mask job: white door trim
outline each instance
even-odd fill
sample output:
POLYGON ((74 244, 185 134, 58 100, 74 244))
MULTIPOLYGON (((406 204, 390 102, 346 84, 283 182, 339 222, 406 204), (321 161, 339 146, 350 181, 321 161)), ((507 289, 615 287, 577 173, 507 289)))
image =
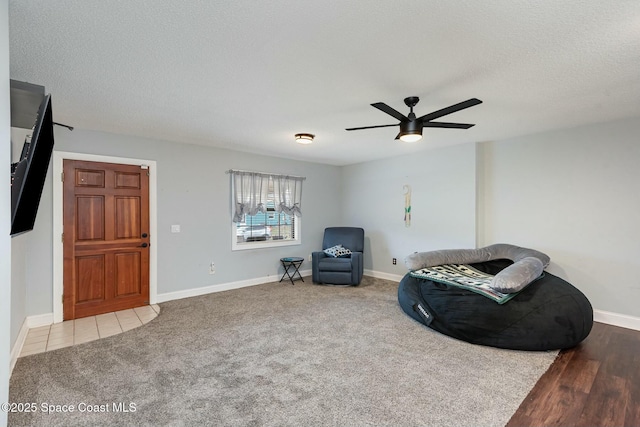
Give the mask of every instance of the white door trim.
POLYGON ((150 273, 149 278, 150 304, 155 304, 157 300, 157 196, 157 171, 156 162, 151 160, 136 159, 57 151, 53 151, 53 158, 53 294, 53 323, 63 322, 63 305, 62 301, 63 289, 63 244, 62 240, 63 226, 63 185, 61 179, 64 159, 122 164, 149 165, 149 212, 150 228, 149 232, 150 238, 150 273))

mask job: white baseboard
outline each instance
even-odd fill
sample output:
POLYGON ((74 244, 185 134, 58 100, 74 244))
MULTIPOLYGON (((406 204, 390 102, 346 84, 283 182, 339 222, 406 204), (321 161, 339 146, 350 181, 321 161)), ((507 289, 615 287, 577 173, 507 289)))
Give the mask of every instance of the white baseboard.
POLYGON ((26 340, 29 329, 50 325, 53 323, 53 313, 47 313, 45 314, 30 316, 26 317, 22 325, 11 352, 10 357, 10 373, 12 372, 26 340))
POLYGON ((365 269, 363 274, 371 277, 384 279, 399 282, 404 276, 405 275, 400 275, 370 270, 365 269))
MULTIPOLYGON (((161 303, 170 301, 213 293, 263 284, 278 281, 280 276, 265 276, 257 278, 233 282, 224 283, 215 285, 161 294, 157 294, 157 303, 161 303)), ((311 276, 311 270, 300 270, 301 277, 311 276)), ((283 282, 288 280, 285 276, 283 282)))
POLYGON ((35 328, 49 325, 53 324, 53 313, 48 313, 44 314, 31 316, 26 317, 27 326, 30 328, 35 328))
POLYGON ((27 317, 22 324, 21 328, 12 349, 10 356, 10 376, 14 368, 18 358, 21 352, 29 330, 28 321, 27 317))
MULTIPOLYGON (((265 276, 257 278, 240 281, 219 284, 203 287, 161 294, 157 294, 157 303, 161 303, 170 301, 224 291, 274 282, 279 279, 274 276, 265 276)), ((395 281, 399 282, 404 276, 371 270, 364 270, 364 275, 395 281)), ((300 270, 301 277, 306 277, 311 276, 312 270, 300 270)))
POLYGON ((600 310, 594 310, 594 321, 611 325, 625 328, 640 331, 640 317, 631 316, 622 314, 616 313, 600 310))

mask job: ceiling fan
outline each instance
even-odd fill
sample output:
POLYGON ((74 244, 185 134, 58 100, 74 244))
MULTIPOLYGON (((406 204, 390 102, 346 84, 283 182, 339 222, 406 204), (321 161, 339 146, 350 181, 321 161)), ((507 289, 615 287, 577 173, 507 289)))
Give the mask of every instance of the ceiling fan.
POLYGON ((431 121, 441 117, 482 103, 482 101, 476 98, 472 98, 467 100, 416 118, 413 109, 419 101, 419 97, 414 96, 403 99, 405 103, 410 109, 410 114, 406 116, 382 102, 373 103, 372 106, 386 113, 399 120, 400 124, 381 125, 351 128, 345 129, 349 131, 376 128, 396 126, 400 125, 400 131, 395 139, 399 139, 405 142, 414 142, 422 139, 422 131, 423 127, 447 128, 460 129, 467 129, 475 125, 473 124, 442 122, 437 122, 431 121))

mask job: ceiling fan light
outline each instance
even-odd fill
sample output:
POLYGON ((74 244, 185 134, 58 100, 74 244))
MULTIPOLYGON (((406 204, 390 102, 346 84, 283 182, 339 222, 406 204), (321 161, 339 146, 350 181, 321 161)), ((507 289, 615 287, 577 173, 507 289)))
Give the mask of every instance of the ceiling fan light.
POLYGON ((422 135, 419 133, 405 133, 400 136, 399 139, 404 142, 411 143, 416 142, 422 139, 422 135))
POLYGON ((299 134, 295 134, 295 141, 300 144, 310 144, 314 141, 315 135, 307 133, 297 133, 299 134))

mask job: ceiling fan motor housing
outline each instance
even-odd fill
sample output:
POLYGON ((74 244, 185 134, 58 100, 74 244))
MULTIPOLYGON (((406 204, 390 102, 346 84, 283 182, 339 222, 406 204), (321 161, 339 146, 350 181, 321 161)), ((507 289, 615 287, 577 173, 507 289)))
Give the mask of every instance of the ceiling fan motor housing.
POLYGON ((400 135, 407 134, 414 134, 419 133, 421 134, 423 126, 423 122, 420 120, 411 120, 409 121, 402 121, 400 124, 400 135))

